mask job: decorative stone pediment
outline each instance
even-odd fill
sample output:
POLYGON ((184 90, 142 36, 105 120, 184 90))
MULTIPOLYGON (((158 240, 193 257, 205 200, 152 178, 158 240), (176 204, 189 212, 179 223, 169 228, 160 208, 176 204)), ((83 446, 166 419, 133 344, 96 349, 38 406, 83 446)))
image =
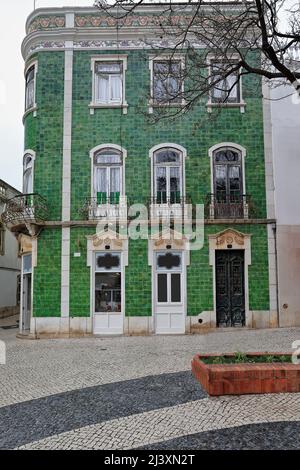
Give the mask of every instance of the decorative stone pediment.
POLYGON ((209 235, 210 264, 214 263, 213 259, 215 250, 245 250, 245 256, 247 264, 251 264, 251 234, 247 234, 243 233, 231 228, 229 228, 215 234, 209 235))
POLYGON ((225 230, 214 235, 210 235, 208 239, 214 240, 217 249, 226 249, 228 248, 241 249, 245 247, 245 241, 252 235, 245 234, 230 228, 225 230))
POLYGON ((92 253, 96 251, 110 251, 120 251, 124 252, 124 264, 127 265, 128 263, 128 238, 110 229, 100 231, 92 235, 86 237, 87 239, 88 265, 91 266, 92 260, 92 253))
POLYGON ((187 239, 183 234, 172 229, 166 229, 158 233, 154 234, 151 235, 151 240, 153 240, 153 248, 162 249, 166 249, 166 247, 170 245, 174 248, 179 248, 184 249, 187 242, 187 239))
POLYGON ((185 252, 185 264, 188 265, 190 264, 190 258, 189 241, 186 236, 179 232, 172 229, 166 229, 162 231, 152 235, 148 241, 148 263, 151 267, 153 258, 153 253, 157 250, 181 250, 185 252))

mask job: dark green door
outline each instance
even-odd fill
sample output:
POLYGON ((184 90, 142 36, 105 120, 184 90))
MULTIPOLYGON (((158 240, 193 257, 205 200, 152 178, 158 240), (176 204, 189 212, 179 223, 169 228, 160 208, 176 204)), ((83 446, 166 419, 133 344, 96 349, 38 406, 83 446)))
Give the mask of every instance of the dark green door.
POLYGON ((245 325, 245 294, 244 271, 244 250, 216 250, 216 304, 217 326, 223 327, 228 326, 239 327, 245 325))

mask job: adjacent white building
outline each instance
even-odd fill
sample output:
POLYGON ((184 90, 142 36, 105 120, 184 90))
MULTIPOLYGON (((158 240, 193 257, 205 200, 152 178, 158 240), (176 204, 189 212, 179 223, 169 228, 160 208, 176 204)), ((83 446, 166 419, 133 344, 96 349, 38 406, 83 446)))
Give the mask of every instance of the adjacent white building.
POLYGON ((279 327, 300 326, 300 101, 291 85, 282 85, 271 90, 271 112, 272 140, 275 193, 276 236, 278 291, 279 319, 279 327))
MULTIPOLYGON (((1 222, 1 217, 0 220, 0 318, 18 312, 19 299, 20 295, 18 287, 20 283, 21 262, 18 253, 18 242, 16 238, 1 222)), ((2 180, 0 178, 0 217, 3 212, 7 201, 8 200, 20 194, 20 192, 2 180)))

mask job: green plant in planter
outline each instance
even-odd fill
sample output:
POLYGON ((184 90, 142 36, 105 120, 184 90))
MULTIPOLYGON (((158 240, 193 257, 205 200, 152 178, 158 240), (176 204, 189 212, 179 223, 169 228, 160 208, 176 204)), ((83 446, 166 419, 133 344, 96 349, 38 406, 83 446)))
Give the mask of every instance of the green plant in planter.
POLYGON ((247 359, 247 355, 244 353, 240 352, 236 352, 234 356, 235 362, 237 363, 241 363, 248 362, 247 359))
POLYGON ((212 363, 215 364, 224 364, 226 361, 224 357, 222 356, 218 356, 214 358, 213 357, 212 363))
POLYGON ((268 363, 273 363, 275 358, 274 357, 273 355, 270 355, 265 357, 265 362, 268 363))

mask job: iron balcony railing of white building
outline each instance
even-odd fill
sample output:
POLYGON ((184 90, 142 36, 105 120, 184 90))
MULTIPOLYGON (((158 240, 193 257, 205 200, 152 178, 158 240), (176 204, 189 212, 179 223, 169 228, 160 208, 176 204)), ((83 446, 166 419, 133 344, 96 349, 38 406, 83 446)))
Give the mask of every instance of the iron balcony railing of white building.
POLYGON ((36 193, 26 194, 15 196, 7 201, 2 217, 3 223, 12 231, 26 231, 26 225, 31 224, 38 225, 47 220, 48 214, 47 202, 43 197, 36 193))

